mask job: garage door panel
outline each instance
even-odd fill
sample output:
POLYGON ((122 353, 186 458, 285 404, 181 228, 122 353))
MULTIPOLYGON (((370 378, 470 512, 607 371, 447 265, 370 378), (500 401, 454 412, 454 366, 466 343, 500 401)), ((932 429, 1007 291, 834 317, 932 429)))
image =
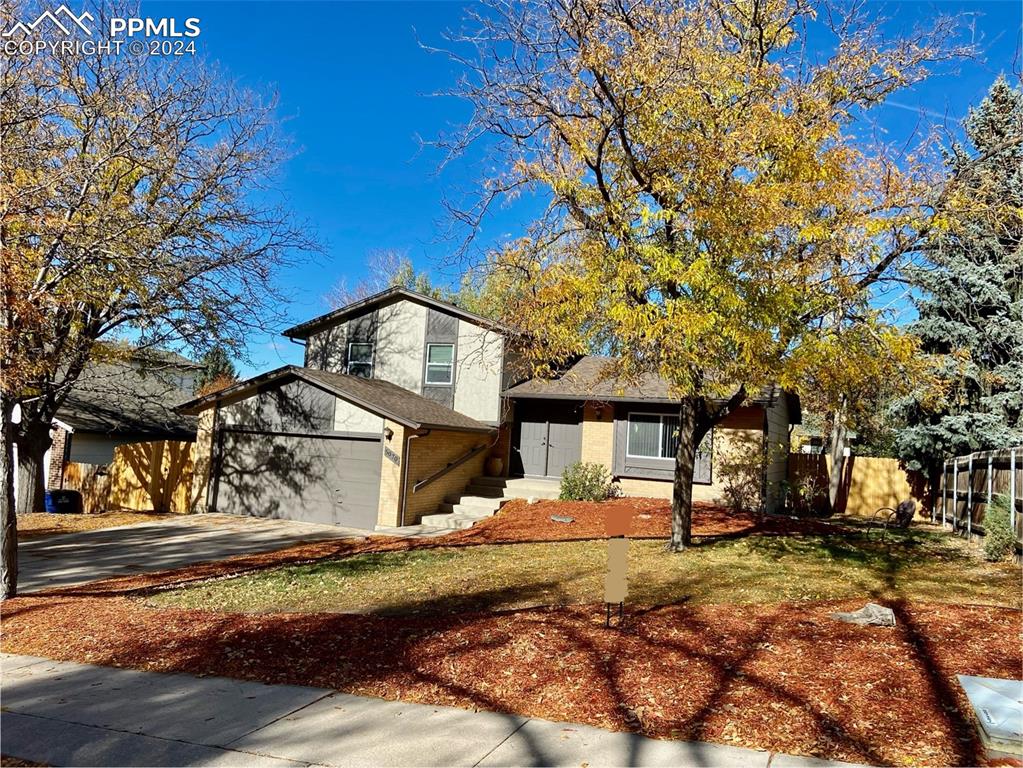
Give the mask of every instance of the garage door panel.
POLYGON ((306 436, 228 432, 224 432, 217 488, 216 508, 218 512, 368 528, 376 524, 380 473, 380 441, 345 438, 334 439, 306 436))

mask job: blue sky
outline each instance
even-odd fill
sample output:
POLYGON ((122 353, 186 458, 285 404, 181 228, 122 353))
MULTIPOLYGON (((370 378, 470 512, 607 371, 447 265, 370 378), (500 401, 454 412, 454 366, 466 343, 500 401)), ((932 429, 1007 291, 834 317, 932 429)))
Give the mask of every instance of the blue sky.
MULTIPOLYGON (((445 216, 443 199, 469 187, 481 170, 470 161, 457 163, 438 173, 438 153, 421 147, 417 137, 430 139, 458 124, 468 114, 466 105, 452 98, 429 95, 453 86, 459 69, 444 57, 424 51, 418 41, 440 45, 444 29, 459 27, 467 2, 240 2, 198 0, 142 1, 142 15, 201 18, 200 43, 207 55, 245 85, 278 91, 281 117, 298 153, 285 163, 281 186, 297 218, 312 223, 327 252, 314 263, 283 273, 281 282, 292 298, 288 311, 295 323, 326 311, 325 294, 342 276, 355 283, 365 272, 366 256, 375 249, 405 250, 419 268, 432 271, 437 283, 457 278, 457 265, 450 265, 454 244, 443 237, 445 216)), ((893 140, 905 135, 917 123, 919 108, 956 120, 980 99, 998 72, 1017 72, 1021 14, 1019 1, 946 2, 893 2, 868 4, 891 18, 890 29, 907 28, 940 12, 969 14, 984 55, 897 97, 894 104, 878 111, 876 116, 893 140)), ((240 366, 245 374, 301 360, 301 349, 281 337, 254 341, 250 347, 251 363, 240 366)), ((482 243, 493 243, 519 232, 532 206, 527 203, 495 214, 482 235, 482 243)))

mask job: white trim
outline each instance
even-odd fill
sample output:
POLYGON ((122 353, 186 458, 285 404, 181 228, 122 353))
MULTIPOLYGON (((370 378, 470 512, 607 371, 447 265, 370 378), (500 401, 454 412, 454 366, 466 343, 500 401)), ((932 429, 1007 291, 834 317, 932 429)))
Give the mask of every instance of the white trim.
POLYGON ((453 373, 454 369, 455 344, 451 342, 433 342, 427 344, 426 359, 425 385, 430 386, 448 386, 453 384, 454 377, 453 373), (435 347, 448 347, 451 351, 451 361, 448 363, 430 363, 430 352, 435 347), (447 381, 430 381, 430 369, 433 367, 447 370, 447 381))
POLYGON ((74 433, 74 428, 68 424, 64 422, 58 418, 54 418, 52 423, 70 434, 74 433))
POLYGON ((351 367, 353 363, 360 366, 368 366, 370 375, 364 378, 373 378, 374 366, 373 360, 375 351, 375 344, 371 341, 353 341, 348 343, 348 352, 345 369, 346 375, 351 375, 355 376, 360 375, 351 373, 351 367), (356 345, 367 346, 370 348, 369 361, 352 361, 352 347, 356 345))

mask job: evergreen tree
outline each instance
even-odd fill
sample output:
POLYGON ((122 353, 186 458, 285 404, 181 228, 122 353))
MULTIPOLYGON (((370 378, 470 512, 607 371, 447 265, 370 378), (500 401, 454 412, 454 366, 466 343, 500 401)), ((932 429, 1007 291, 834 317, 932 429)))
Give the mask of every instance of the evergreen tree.
POLYGON ((213 389, 219 389, 237 380, 237 372, 228 352, 222 345, 216 345, 203 356, 201 363, 203 369, 196 381, 196 393, 205 393, 213 389))
POLYGON ((911 329, 921 338, 923 350, 937 356, 942 394, 940 407, 932 409, 926 402, 926 393, 920 392, 900 407, 908 426, 898 434, 897 452, 914 467, 934 471, 946 457, 1023 444, 1023 204, 1023 94, 1000 76, 982 103, 970 113, 963 126, 970 146, 954 146, 947 155, 951 178, 957 181, 946 201, 931 244, 930 263, 911 270, 909 277, 922 294, 916 303, 919 314, 911 329))

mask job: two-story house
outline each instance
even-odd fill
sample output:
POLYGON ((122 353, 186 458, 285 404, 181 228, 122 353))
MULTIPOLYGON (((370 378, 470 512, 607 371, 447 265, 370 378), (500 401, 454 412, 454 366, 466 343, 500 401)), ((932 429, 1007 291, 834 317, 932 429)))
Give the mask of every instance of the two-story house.
MULTIPOLYGON (((584 356, 556 379, 526 379, 516 371, 515 334, 501 325, 431 297, 396 287, 289 329, 283 335, 305 345, 304 365, 280 368, 180 406, 184 413, 200 415, 197 482, 204 482, 207 510, 337 524, 367 529, 426 523, 463 527, 496 509, 503 496, 553 496, 564 467, 581 460, 606 464, 625 493, 670 498, 677 414, 665 384, 657 379, 619 387, 610 375, 613 359, 584 356), (525 479, 484 478, 485 468, 501 476, 525 479)), ((770 386, 718 426, 702 450, 693 496, 716 501, 724 492, 715 454, 746 442, 761 453, 765 505, 776 507, 788 449, 788 425, 798 420, 798 400, 770 386)))

